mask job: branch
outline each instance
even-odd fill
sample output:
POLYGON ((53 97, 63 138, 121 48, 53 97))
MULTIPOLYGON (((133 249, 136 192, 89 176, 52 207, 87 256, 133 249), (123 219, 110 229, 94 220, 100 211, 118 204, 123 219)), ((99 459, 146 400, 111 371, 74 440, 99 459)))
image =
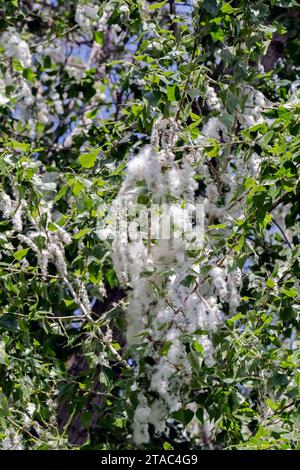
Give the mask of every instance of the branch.
POLYGON ((272 221, 274 224, 280 231, 289 247, 290 248, 292 249, 293 248, 289 240, 282 227, 273 219, 272 220, 272 221))
POLYGON ((168 1, 169 5, 170 15, 171 25, 171 29, 172 29, 175 36, 176 38, 177 32, 177 23, 174 22, 173 16, 176 15, 176 1, 174 0, 170 0, 168 1))
POLYGON ((282 56, 287 43, 288 38, 288 34, 282 35, 277 34, 279 33, 274 33, 270 44, 265 55, 262 60, 262 64, 265 72, 269 72, 273 67, 281 56, 282 56))

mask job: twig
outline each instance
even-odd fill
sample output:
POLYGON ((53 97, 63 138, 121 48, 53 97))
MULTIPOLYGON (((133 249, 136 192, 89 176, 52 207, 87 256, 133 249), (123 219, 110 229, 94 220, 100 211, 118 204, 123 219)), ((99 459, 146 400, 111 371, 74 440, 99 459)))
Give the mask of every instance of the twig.
POLYGON ((279 229, 285 240, 289 247, 290 248, 292 249, 292 246, 283 229, 273 218, 272 220, 273 224, 279 229))
POLYGON ((37 46, 46 44, 53 41, 54 40, 60 37, 60 36, 64 36, 68 34, 74 30, 78 28, 78 25, 76 24, 68 30, 65 31, 60 34, 56 33, 50 38, 45 40, 44 41, 35 43, 30 46, 31 47, 35 47, 37 46))
MULTIPOLYGON (((177 112, 175 117, 175 121, 178 121, 179 116, 186 94, 187 90, 190 80, 192 74, 192 70, 191 68, 187 77, 181 97, 177 112)), ((192 57, 191 55, 190 65, 192 65, 193 60, 194 60, 197 48, 197 36, 195 35, 194 43, 193 48, 192 57)))

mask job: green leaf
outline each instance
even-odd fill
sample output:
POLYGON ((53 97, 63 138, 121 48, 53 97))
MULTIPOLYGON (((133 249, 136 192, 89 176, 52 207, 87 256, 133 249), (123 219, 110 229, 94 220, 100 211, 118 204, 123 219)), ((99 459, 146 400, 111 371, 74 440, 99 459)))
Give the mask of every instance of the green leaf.
POLYGON ((189 115, 192 121, 195 122, 199 122, 199 119, 202 117, 200 116, 199 115, 192 112, 190 112, 189 115))
POLYGON ((198 408, 196 412, 196 416, 200 423, 204 423, 204 412, 203 408, 198 408))
POLYGON ((220 9, 220 7, 217 0, 204 0, 201 6, 209 13, 214 17, 216 17, 220 9))
POLYGON ((274 401, 269 398, 267 398, 266 401, 267 405, 274 411, 276 411, 278 407, 278 404, 274 402, 274 401))
POLYGON ((79 239, 83 237, 92 231, 91 230, 90 228, 86 228, 81 230, 73 236, 73 239, 77 240, 78 239, 79 239))
POLYGON ((283 289, 281 290, 287 297, 294 298, 298 296, 298 290, 292 287, 292 288, 287 289, 283 289))
POLYGON ((169 351, 171 346, 172 346, 172 341, 168 340, 169 341, 165 341, 161 350, 161 354, 162 356, 166 356, 167 355, 169 351))
POLYGON ((279 373, 275 373, 271 379, 271 383, 275 386, 287 386, 289 382, 287 376, 287 375, 279 373))
POLYGON ((234 326, 235 323, 243 317, 244 316, 240 313, 237 314, 227 320, 228 325, 230 326, 234 326))
POLYGON ((76 195, 76 197, 80 194, 84 187, 84 184, 81 182, 77 180, 76 180, 73 186, 72 187, 72 191, 75 197, 76 195))
POLYGON ((54 232, 58 230, 58 226, 55 224, 51 222, 49 222, 48 225, 48 230, 52 231, 54 232))
POLYGON ((178 411, 177 411, 172 414, 173 418, 182 423, 186 426, 193 418, 194 416, 194 412, 191 410, 182 408, 178 411))
POLYGON ((100 383, 101 383, 107 387, 109 386, 109 379, 107 375, 106 376, 105 372, 101 371, 99 377, 99 379, 100 383))
POLYGON ((174 449, 172 445, 168 442, 165 441, 163 444, 163 449, 166 450, 172 450, 174 449))
POLYGON ((33 82, 35 81, 35 77, 36 77, 34 72, 29 68, 25 68, 23 71, 23 77, 28 80, 28 81, 33 82))
POLYGON ((149 10, 151 11, 156 10, 161 8, 166 4, 166 0, 165 1, 154 3, 148 6, 149 10))
POLYGON ((64 302, 67 308, 71 307, 71 305, 74 309, 76 304, 75 301, 72 299, 63 299, 64 302))
POLYGON ((238 253, 242 249, 244 245, 245 239, 242 235, 241 237, 239 237, 237 244, 233 248, 236 253, 238 253))
POLYGON ((9 313, 6 313, 0 317, 0 327, 4 329, 4 330, 13 331, 18 331, 18 323, 16 318, 13 314, 9 313))
POLYGON ((230 3, 223 3, 222 7, 221 8, 222 13, 224 13, 228 14, 233 13, 236 9, 231 6, 230 3))
POLYGON ((234 120, 233 116, 230 114, 226 112, 223 112, 219 117, 220 121, 229 129, 233 126, 234 120))
POLYGON ((225 105, 227 109, 230 114, 233 114, 237 107, 240 101, 239 97, 233 94, 230 89, 228 89, 226 95, 225 105))
POLYGON ((222 223, 222 224, 211 225, 206 228, 210 229, 222 229, 226 228, 226 223, 222 223))
POLYGON ((64 197, 67 192, 68 188, 67 184, 66 186, 65 184, 59 191, 57 195, 55 196, 54 201, 57 202, 64 197))
POLYGON ((116 417, 113 423, 113 427, 114 426, 118 428, 124 428, 126 423, 126 422, 125 418, 121 417, 116 417))
POLYGON ((7 398, 6 397, 1 391, 0 394, 0 417, 3 418, 4 418, 10 415, 10 412, 7 398))
POLYGON ((98 155, 98 151, 96 151, 89 153, 80 155, 78 159, 78 160, 80 164, 83 168, 92 168, 95 164, 98 155))
POLYGON ((115 272, 113 268, 109 269, 105 272, 105 277, 107 280, 109 284, 110 288, 112 288, 116 286, 118 282, 118 280, 115 272))
POLYGON ((217 31, 213 31, 210 33, 212 38, 214 42, 221 41, 223 43, 224 43, 225 37, 223 30, 220 27, 217 31))
POLYGON ((272 139, 274 135, 274 131, 268 131, 267 133, 262 136, 259 140, 260 143, 264 145, 268 145, 271 140, 272 139))
POLYGON ((172 102, 181 100, 180 99, 180 94, 179 89, 177 85, 168 85, 167 87, 167 91, 168 101, 172 102))
POLYGON ((180 285, 185 286, 183 287, 188 287, 195 281, 196 277, 195 275, 190 275, 190 274, 186 276, 180 283, 180 285))
POLYGON ((197 374, 201 371, 201 366, 203 361, 202 354, 200 354, 193 349, 191 349, 187 356, 188 356, 188 360, 194 372, 197 374))
POLYGON ((269 288, 271 288, 275 287, 275 283, 270 277, 266 282, 266 286, 269 288))
POLYGON ((27 249, 22 249, 18 251, 13 254, 14 258, 18 260, 22 260, 27 254, 30 248, 25 248, 27 249))
POLYGON ((12 143, 12 147, 17 150, 20 150, 25 152, 29 152, 30 148, 30 144, 23 142, 19 142, 15 140, 13 140, 12 143))
POLYGON ((137 203, 140 204, 147 206, 149 206, 150 202, 151 202, 149 194, 144 192, 142 192, 138 195, 137 199, 137 203))
POLYGON ((192 346, 195 351, 199 353, 203 353, 204 349, 202 345, 202 344, 197 341, 193 341, 192 346))
POLYGON ((94 41, 100 45, 102 46, 104 43, 104 32, 100 31, 96 31, 95 33, 94 31, 94 41))

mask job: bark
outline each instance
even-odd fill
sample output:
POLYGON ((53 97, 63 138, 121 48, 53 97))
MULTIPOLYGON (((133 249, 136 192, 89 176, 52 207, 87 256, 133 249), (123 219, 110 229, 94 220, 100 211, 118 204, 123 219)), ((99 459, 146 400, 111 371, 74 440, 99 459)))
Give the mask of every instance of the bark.
POLYGON ((276 64, 279 58, 283 55, 285 47, 287 43, 288 39, 288 34, 282 35, 277 34, 279 33, 275 33, 272 38, 271 42, 268 48, 266 55, 263 57, 262 62, 263 67, 265 72, 269 72, 276 64))
MULTIPOLYGON (((77 410, 72 418, 72 402, 69 396, 62 396, 59 401, 57 416, 59 431, 62 432, 67 428, 67 434, 70 444, 77 446, 83 445, 87 440, 89 436, 95 435, 100 428, 101 424, 101 412, 103 411, 105 400, 105 390, 99 379, 102 365, 98 365, 93 373, 92 386, 81 410, 77 410), (91 416, 89 423, 84 426, 82 419, 89 412, 91 416)), ((70 382, 77 380, 89 371, 89 366, 84 354, 83 349, 79 348, 74 350, 67 361, 66 366, 70 382)), ((95 305, 93 310, 95 314, 99 316, 112 308, 114 304, 119 302, 125 295, 123 291, 117 288, 107 289, 107 296, 102 302, 98 301, 95 305)), ((118 330, 114 328, 113 335, 116 341, 122 346, 125 344, 125 340, 118 330)), ((112 367, 118 375, 118 368, 112 364, 112 367)), ((65 383, 68 384, 68 378, 65 383)))
MULTIPOLYGON (((99 380, 100 366, 97 366, 95 370, 92 382, 92 387, 84 406, 81 410, 75 412, 73 418, 69 407, 70 403, 70 398, 67 396, 63 398, 58 408, 58 414, 57 418, 59 430, 62 433, 67 427, 67 434, 70 444, 78 446, 83 445, 87 440, 90 434, 96 431, 98 423, 100 412, 104 405, 105 395, 98 394, 98 392, 103 393, 103 387, 99 380), (84 426, 82 419, 87 412, 91 413, 91 417, 88 426, 84 426)), ((82 350, 79 350, 72 354, 69 360, 68 372, 71 379, 75 379, 88 371, 88 365, 86 360, 83 355, 82 350)))

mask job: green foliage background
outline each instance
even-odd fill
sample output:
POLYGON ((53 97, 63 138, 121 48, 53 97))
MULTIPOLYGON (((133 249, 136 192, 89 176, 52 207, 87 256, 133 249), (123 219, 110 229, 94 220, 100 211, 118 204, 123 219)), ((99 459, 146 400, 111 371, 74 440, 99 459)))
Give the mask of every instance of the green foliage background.
MULTIPOLYGON (((128 156, 149 141, 153 123, 160 114, 165 118, 175 117, 181 130, 178 154, 201 135, 201 125, 217 114, 207 107, 203 98, 207 82, 214 87, 223 105, 221 120, 230 135, 228 142, 212 138, 205 149, 206 158, 216 163, 218 171, 222 171, 222 160, 228 155, 257 153, 263 159, 258 180, 246 176, 235 199, 246 193, 245 218, 236 220, 230 234, 223 226, 211 229, 207 236, 214 240, 217 254, 232 254, 232 266, 242 268, 248 259, 249 266, 244 278, 241 304, 235 317, 228 311, 213 339, 216 364, 209 368, 202 360, 202 351, 193 349, 193 378, 191 386, 182 385, 183 408, 172 417, 167 435, 153 435, 148 449, 208 448, 227 449, 299 449, 299 284, 299 182, 300 106, 297 100, 285 107, 292 86, 297 84, 300 64, 299 49, 299 5, 297 1, 266 0, 230 2, 211 0, 181 3, 126 0, 97 1, 100 11, 109 5, 106 30, 94 30, 91 39, 75 23, 76 1, 37 2, 44 6, 35 13, 30 1, 9 0, 0 3, 0 31, 14 27, 30 47, 34 60, 31 68, 26 68, 16 59, 1 55, 0 64, 2 76, 8 71, 16 80, 6 87, 8 102, 0 106, 1 149, 0 162, 1 188, 11 195, 14 186, 27 204, 23 217, 23 233, 30 229, 31 220, 37 218, 41 206, 53 201, 58 218, 46 229, 55 232, 61 226, 72 234, 72 242, 65 247, 69 282, 76 287, 78 280, 85 283, 90 296, 97 299, 92 315, 93 322, 83 322, 79 328, 74 328, 74 311, 78 306, 54 264, 50 264, 48 278, 43 278, 34 251, 15 236, 10 218, 0 220, 0 387, 0 440, 19 434, 25 447, 32 449, 135 449, 131 426, 138 395, 133 389, 133 368, 123 366, 131 356, 124 343, 126 295, 119 286, 110 256, 110 244, 97 236, 97 223, 119 190, 128 156), (239 125, 239 115, 244 109, 243 89, 248 85, 263 92, 273 105, 263 111, 263 122, 243 130, 239 125), (97 43, 97 58, 77 76, 63 63, 56 63, 45 48, 65 40, 80 58, 97 43), (28 108, 26 120, 17 118, 18 97, 15 92, 21 80, 29 84, 34 97, 40 96, 56 118, 55 122, 39 122, 36 101, 28 108), (274 208, 289 207, 285 222, 295 235, 288 241, 283 231, 270 232, 274 208), (191 435, 188 426, 192 419, 198 420, 201 430, 208 419, 215 424, 209 442, 191 435), (114 331, 114 338, 110 349, 101 336, 108 323, 114 331), (57 115, 53 90, 63 99, 63 112, 57 115), (109 367, 101 362, 101 353, 108 350, 109 367), (122 38, 118 40, 112 31, 116 24, 120 26, 122 38), (70 147, 63 144, 72 131, 74 136, 70 147), (30 117, 36 122, 34 135, 30 133, 30 117), (105 285, 108 295, 106 299, 101 294, 101 285, 105 285), (221 58, 218 65, 214 58, 217 50, 221 58), (193 412, 187 405, 192 402, 197 405, 193 412), (279 263, 285 265, 278 278, 279 263), (279 62, 270 57, 272 49, 279 62), (265 71, 258 65, 265 61, 265 71), (117 361, 115 351, 124 361, 117 361)), ((212 267, 210 259, 201 260, 201 272, 204 278, 212 267)), ((143 381, 143 367, 138 380, 143 381)))

